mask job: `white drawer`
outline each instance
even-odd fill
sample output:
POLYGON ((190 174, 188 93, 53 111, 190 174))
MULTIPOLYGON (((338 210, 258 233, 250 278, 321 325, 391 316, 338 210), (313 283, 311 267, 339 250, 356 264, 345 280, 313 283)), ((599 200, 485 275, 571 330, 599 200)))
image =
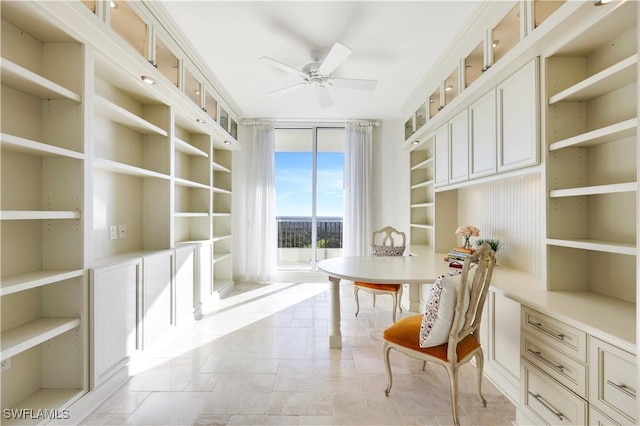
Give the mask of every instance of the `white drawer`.
POLYGON ((547 345, 539 339, 523 331, 521 338, 521 356, 533 364, 565 386, 583 398, 587 399, 587 367, 564 354, 547 345))
POLYGON ((621 426, 620 424, 614 421, 602 413, 591 405, 589 407, 589 426, 621 426))
POLYGON ((589 400, 594 406, 620 424, 636 424, 635 420, 637 409, 636 393, 637 389, 637 377, 635 356, 612 345, 593 337, 589 337, 589 400))
POLYGON ((521 317, 522 325, 522 329, 528 332, 550 346, 562 353, 567 355, 580 362, 586 363, 587 343, 586 344, 587 337, 586 333, 565 323, 526 307, 523 307, 523 311, 521 317))
POLYGON ((543 424, 550 425, 586 425, 588 405, 585 401, 552 379, 528 361, 523 359, 522 363, 521 386, 521 403, 529 412, 543 424))

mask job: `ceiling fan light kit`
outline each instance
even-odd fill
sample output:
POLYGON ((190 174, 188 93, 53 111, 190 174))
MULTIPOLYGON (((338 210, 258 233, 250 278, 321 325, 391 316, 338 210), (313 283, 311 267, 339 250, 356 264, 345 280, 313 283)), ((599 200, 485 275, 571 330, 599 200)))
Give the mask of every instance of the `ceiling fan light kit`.
POLYGON ((278 95, 291 92, 305 86, 309 86, 314 89, 318 100, 322 108, 326 108, 333 105, 333 101, 326 86, 332 86, 338 88, 343 88, 360 90, 373 91, 377 84, 376 80, 341 78, 332 77, 332 72, 348 58, 353 51, 341 43, 336 42, 322 62, 315 58, 300 70, 296 68, 280 62, 269 57, 261 57, 260 60, 270 65, 300 77, 303 81, 299 83, 269 92, 268 95, 278 95))

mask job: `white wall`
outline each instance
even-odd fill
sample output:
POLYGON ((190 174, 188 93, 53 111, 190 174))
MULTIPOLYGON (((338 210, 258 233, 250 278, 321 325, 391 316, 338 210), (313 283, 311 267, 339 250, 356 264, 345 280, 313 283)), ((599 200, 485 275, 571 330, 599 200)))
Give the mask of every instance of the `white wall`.
POLYGON ((409 207, 409 182, 410 177, 409 164, 409 151, 401 150, 401 146, 404 141, 404 123, 400 120, 385 121, 378 127, 374 129, 373 171, 372 175, 373 183, 372 208, 372 224, 373 230, 379 229, 385 226, 391 226, 406 233, 408 238, 410 232, 409 227, 410 214, 409 207))

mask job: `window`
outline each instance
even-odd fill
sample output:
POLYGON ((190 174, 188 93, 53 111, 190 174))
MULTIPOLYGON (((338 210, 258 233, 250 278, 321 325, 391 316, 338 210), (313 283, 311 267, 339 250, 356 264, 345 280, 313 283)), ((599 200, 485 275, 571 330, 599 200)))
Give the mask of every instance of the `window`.
POLYGON ((278 269, 283 270, 300 270, 315 271, 317 262, 326 258, 340 256, 342 252, 342 236, 344 181, 344 154, 345 128, 309 127, 307 128, 280 128, 275 130, 276 217, 278 228, 278 269))

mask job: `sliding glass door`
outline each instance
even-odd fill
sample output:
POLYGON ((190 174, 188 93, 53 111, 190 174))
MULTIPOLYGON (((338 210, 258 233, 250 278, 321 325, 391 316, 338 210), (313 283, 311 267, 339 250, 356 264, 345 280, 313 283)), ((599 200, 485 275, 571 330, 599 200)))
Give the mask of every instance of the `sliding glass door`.
POLYGON ((326 258, 340 256, 342 252, 342 233, 344 176, 344 148, 345 132, 344 128, 324 127, 277 128, 275 132, 276 216, 278 228, 278 270, 316 271, 317 262, 326 258))

